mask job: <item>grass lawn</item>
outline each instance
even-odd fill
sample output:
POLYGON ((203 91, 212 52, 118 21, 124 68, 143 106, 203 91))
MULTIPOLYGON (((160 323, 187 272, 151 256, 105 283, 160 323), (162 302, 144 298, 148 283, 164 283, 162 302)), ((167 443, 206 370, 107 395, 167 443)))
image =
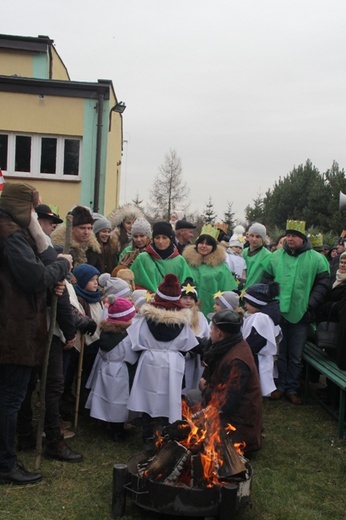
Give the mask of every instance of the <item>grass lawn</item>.
MULTIPOLYGON (((237 520, 345 520, 346 514, 346 440, 339 440, 337 434, 337 422, 320 406, 311 402, 305 406, 294 406, 286 401, 273 402, 266 400, 264 404, 264 437, 262 450, 251 459, 254 474, 252 490, 252 504, 237 514, 237 520)), ((41 469, 45 479, 35 486, 20 487, 14 486, 0 486, 0 519, 53 520, 94 520, 111 519, 112 472, 114 463, 124 463, 135 453, 141 450, 140 432, 130 434, 128 440, 122 444, 113 443, 108 437, 105 427, 87 417, 81 417, 77 435, 69 441, 70 446, 84 453, 85 461, 79 464, 71 464, 48 460, 43 457, 41 469)), ((149 520, 160 520, 163 516, 142 510, 128 500, 124 520, 142 519, 149 520)), ((34 469, 34 452, 26 452, 19 457, 28 468, 34 469)), ((167 520, 173 517, 164 516, 167 520)))

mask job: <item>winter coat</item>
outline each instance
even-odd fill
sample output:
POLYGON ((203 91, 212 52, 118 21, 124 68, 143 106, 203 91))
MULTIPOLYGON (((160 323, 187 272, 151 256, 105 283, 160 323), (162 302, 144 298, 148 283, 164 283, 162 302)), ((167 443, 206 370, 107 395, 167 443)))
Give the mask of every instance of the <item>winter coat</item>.
POLYGON ((182 383, 185 366, 185 361, 182 352, 187 352, 196 346, 198 342, 189 326, 190 316, 190 309, 184 309, 175 311, 155 307, 149 304, 144 304, 140 311, 141 317, 137 318, 127 330, 134 352, 141 352, 128 404, 129 410, 148 413, 151 417, 167 417, 170 423, 181 419, 181 397, 182 383))
POLYGON ((91 389, 85 406, 90 410, 90 416, 108 422, 125 422, 128 418, 129 412, 127 406, 129 395, 129 374, 126 362, 133 364, 137 361, 138 355, 131 348, 131 343, 127 336, 126 330, 130 323, 111 323, 103 320, 100 325, 101 334, 99 343, 100 347, 87 383, 86 387, 91 389))
POLYGON ((19 226, 5 210, 0 210, 0 363, 33 366, 42 364, 47 330, 46 307, 46 292, 48 288, 52 288, 56 282, 64 278, 69 273, 69 262, 64 258, 56 258, 56 254, 53 248, 49 247, 39 255, 34 242, 27 230, 19 226))
POLYGON ((130 267, 134 274, 136 288, 146 289, 152 292, 156 292, 158 286, 162 281, 166 274, 175 274, 178 278, 181 284, 189 277, 192 277, 191 272, 184 258, 179 253, 176 247, 172 256, 166 259, 161 259, 149 245, 147 251, 139 254, 130 267))
POLYGON ((214 300, 214 294, 218 292, 237 290, 237 284, 226 263, 226 253, 223 247, 218 245, 215 251, 209 254, 204 256, 198 253, 194 245, 189 245, 184 249, 183 256, 187 263, 192 273, 192 277, 196 286, 201 304, 201 310, 205 316, 213 312, 214 300))
MULTIPOLYGON (((73 258, 73 263, 74 267, 84 263, 87 263, 96 267, 99 257, 101 253, 101 247, 94 233, 92 232, 89 238, 88 242, 81 244, 72 239, 70 246, 70 251, 69 251, 73 258)), ((51 240, 54 245, 59 245, 63 246, 65 242, 66 230, 66 224, 60 224, 53 232, 51 235, 51 240)))
POLYGON ((262 398, 258 373, 250 347, 244 340, 231 347, 217 360, 212 371, 205 370, 206 387, 203 393, 203 406, 208 405, 213 395, 213 402, 224 403, 220 406, 221 420, 224 426, 229 423, 237 429, 232 434, 233 442, 246 442, 245 452, 257 451, 261 446, 262 418, 262 398))
POLYGON ((292 324, 297 323, 302 320, 306 322, 312 321, 313 318, 312 313, 324 299, 329 287, 329 265, 325 256, 317 252, 312 249, 310 243, 306 240, 301 247, 294 250, 290 250, 287 245, 271 254, 270 261, 263 276, 262 281, 264 283, 274 280, 280 284, 280 310, 283 317, 292 324))

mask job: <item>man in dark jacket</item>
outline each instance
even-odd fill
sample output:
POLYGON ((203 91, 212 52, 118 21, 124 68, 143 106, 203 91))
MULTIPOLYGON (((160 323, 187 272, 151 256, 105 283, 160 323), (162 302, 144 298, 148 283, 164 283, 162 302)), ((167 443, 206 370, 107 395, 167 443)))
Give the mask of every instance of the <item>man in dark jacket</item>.
POLYGON ((303 349, 308 335, 309 325, 314 319, 314 312, 318 305, 323 301, 329 286, 329 266, 325 256, 313 250, 305 234, 305 222, 289 220, 286 225, 286 240, 283 248, 272 253, 269 263, 266 268, 262 282, 267 283, 273 280, 280 284, 280 308, 282 319, 280 324, 283 336, 279 349, 277 390, 271 393, 271 398, 275 400, 282 398, 284 394, 292 404, 299 406, 302 402, 299 393, 303 349))
POLYGON ((46 238, 38 222, 35 210, 39 200, 39 195, 35 188, 26 184, 6 183, 0 198, 0 382, 0 483, 29 484, 40 481, 42 477, 39 473, 31 473, 18 463, 14 448, 18 410, 24 398, 33 367, 42 364, 47 330, 46 301, 46 291, 67 275, 72 265, 72 257, 68 255, 61 255, 57 259, 54 249, 48 246, 46 238))
POLYGON ((206 366, 200 385, 202 392, 202 406, 206 407, 211 403, 219 408, 221 423, 224 427, 230 424, 237 429, 231 434, 233 442, 245 442, 244 452, 248 453, 260 449, 261 445, 262 417, 262 397, 258 373, 250 347, 243 339, 241 331, 242 321, 239 314, 229 309, 225 309, 216 313, 212 318, 210 334, 211 344, 209 348, 202 356, 206 366))

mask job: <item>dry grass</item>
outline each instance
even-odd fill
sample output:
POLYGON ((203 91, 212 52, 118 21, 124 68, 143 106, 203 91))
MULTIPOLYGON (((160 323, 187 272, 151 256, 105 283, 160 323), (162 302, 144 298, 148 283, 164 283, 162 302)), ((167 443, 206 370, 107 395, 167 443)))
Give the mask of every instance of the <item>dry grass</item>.
MULTIPOLYGON (((275 402, 265 401, 264 406, 265 426, 263 448, 251 461, 254 472, 251 506, 238 513, 237 520, 316 520, 328 519, 340 520, 345 518, 346 474, 346 441, 337 439, 337 423, 318 405, 313 403, 300 407, 295 407, 285 401, 275 402)), ((130 435, 124 444, 116 444, 109 439, 104 427, 86 417, 81 417, 78 434, 69 443, 72 447, 81 451, 86 457, 82 464, 70 464, 42 459, 42 472, 45 478, 39 485, 24 487, 0 486, 0 516, 2 520, 24 518, 28 520, 94 520, 111 519, 112 468, 114 463, 123 463, 142 448, 140 433, 130 435)), ((128 500, 125 520, 143 519, 158 520, 163 516, 141 510, 128 500)), ((30 452, 20 456, 27 467, 34 468, 34 453, 30 452)))

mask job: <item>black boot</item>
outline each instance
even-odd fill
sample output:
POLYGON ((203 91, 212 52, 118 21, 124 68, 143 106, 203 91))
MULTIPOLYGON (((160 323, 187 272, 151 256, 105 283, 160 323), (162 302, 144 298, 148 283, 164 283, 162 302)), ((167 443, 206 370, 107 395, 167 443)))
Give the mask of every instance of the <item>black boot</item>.
POLYGON ((126 436, 124 428, 124 423, 110 423, 111 425, 111 437, 114 442, 121 442, 125 440, 125 436, 126 436))
POLYGON ((37 473, 33 473, 28 471, 21 465, 17 463, 14 468, 10 471, 6 472, 0 472, 0 484, 10 484, 23 485, 34 484, 38 482, 43 478, 41 474, 37 473))
POLYGON ((46 444, 44 455, 48 458, 59 460, 67 462, 81 462, 83 459, 83 455, 73 450, 67 445, 62 436, 58 438, 51 441, 47 441, 46 444))

